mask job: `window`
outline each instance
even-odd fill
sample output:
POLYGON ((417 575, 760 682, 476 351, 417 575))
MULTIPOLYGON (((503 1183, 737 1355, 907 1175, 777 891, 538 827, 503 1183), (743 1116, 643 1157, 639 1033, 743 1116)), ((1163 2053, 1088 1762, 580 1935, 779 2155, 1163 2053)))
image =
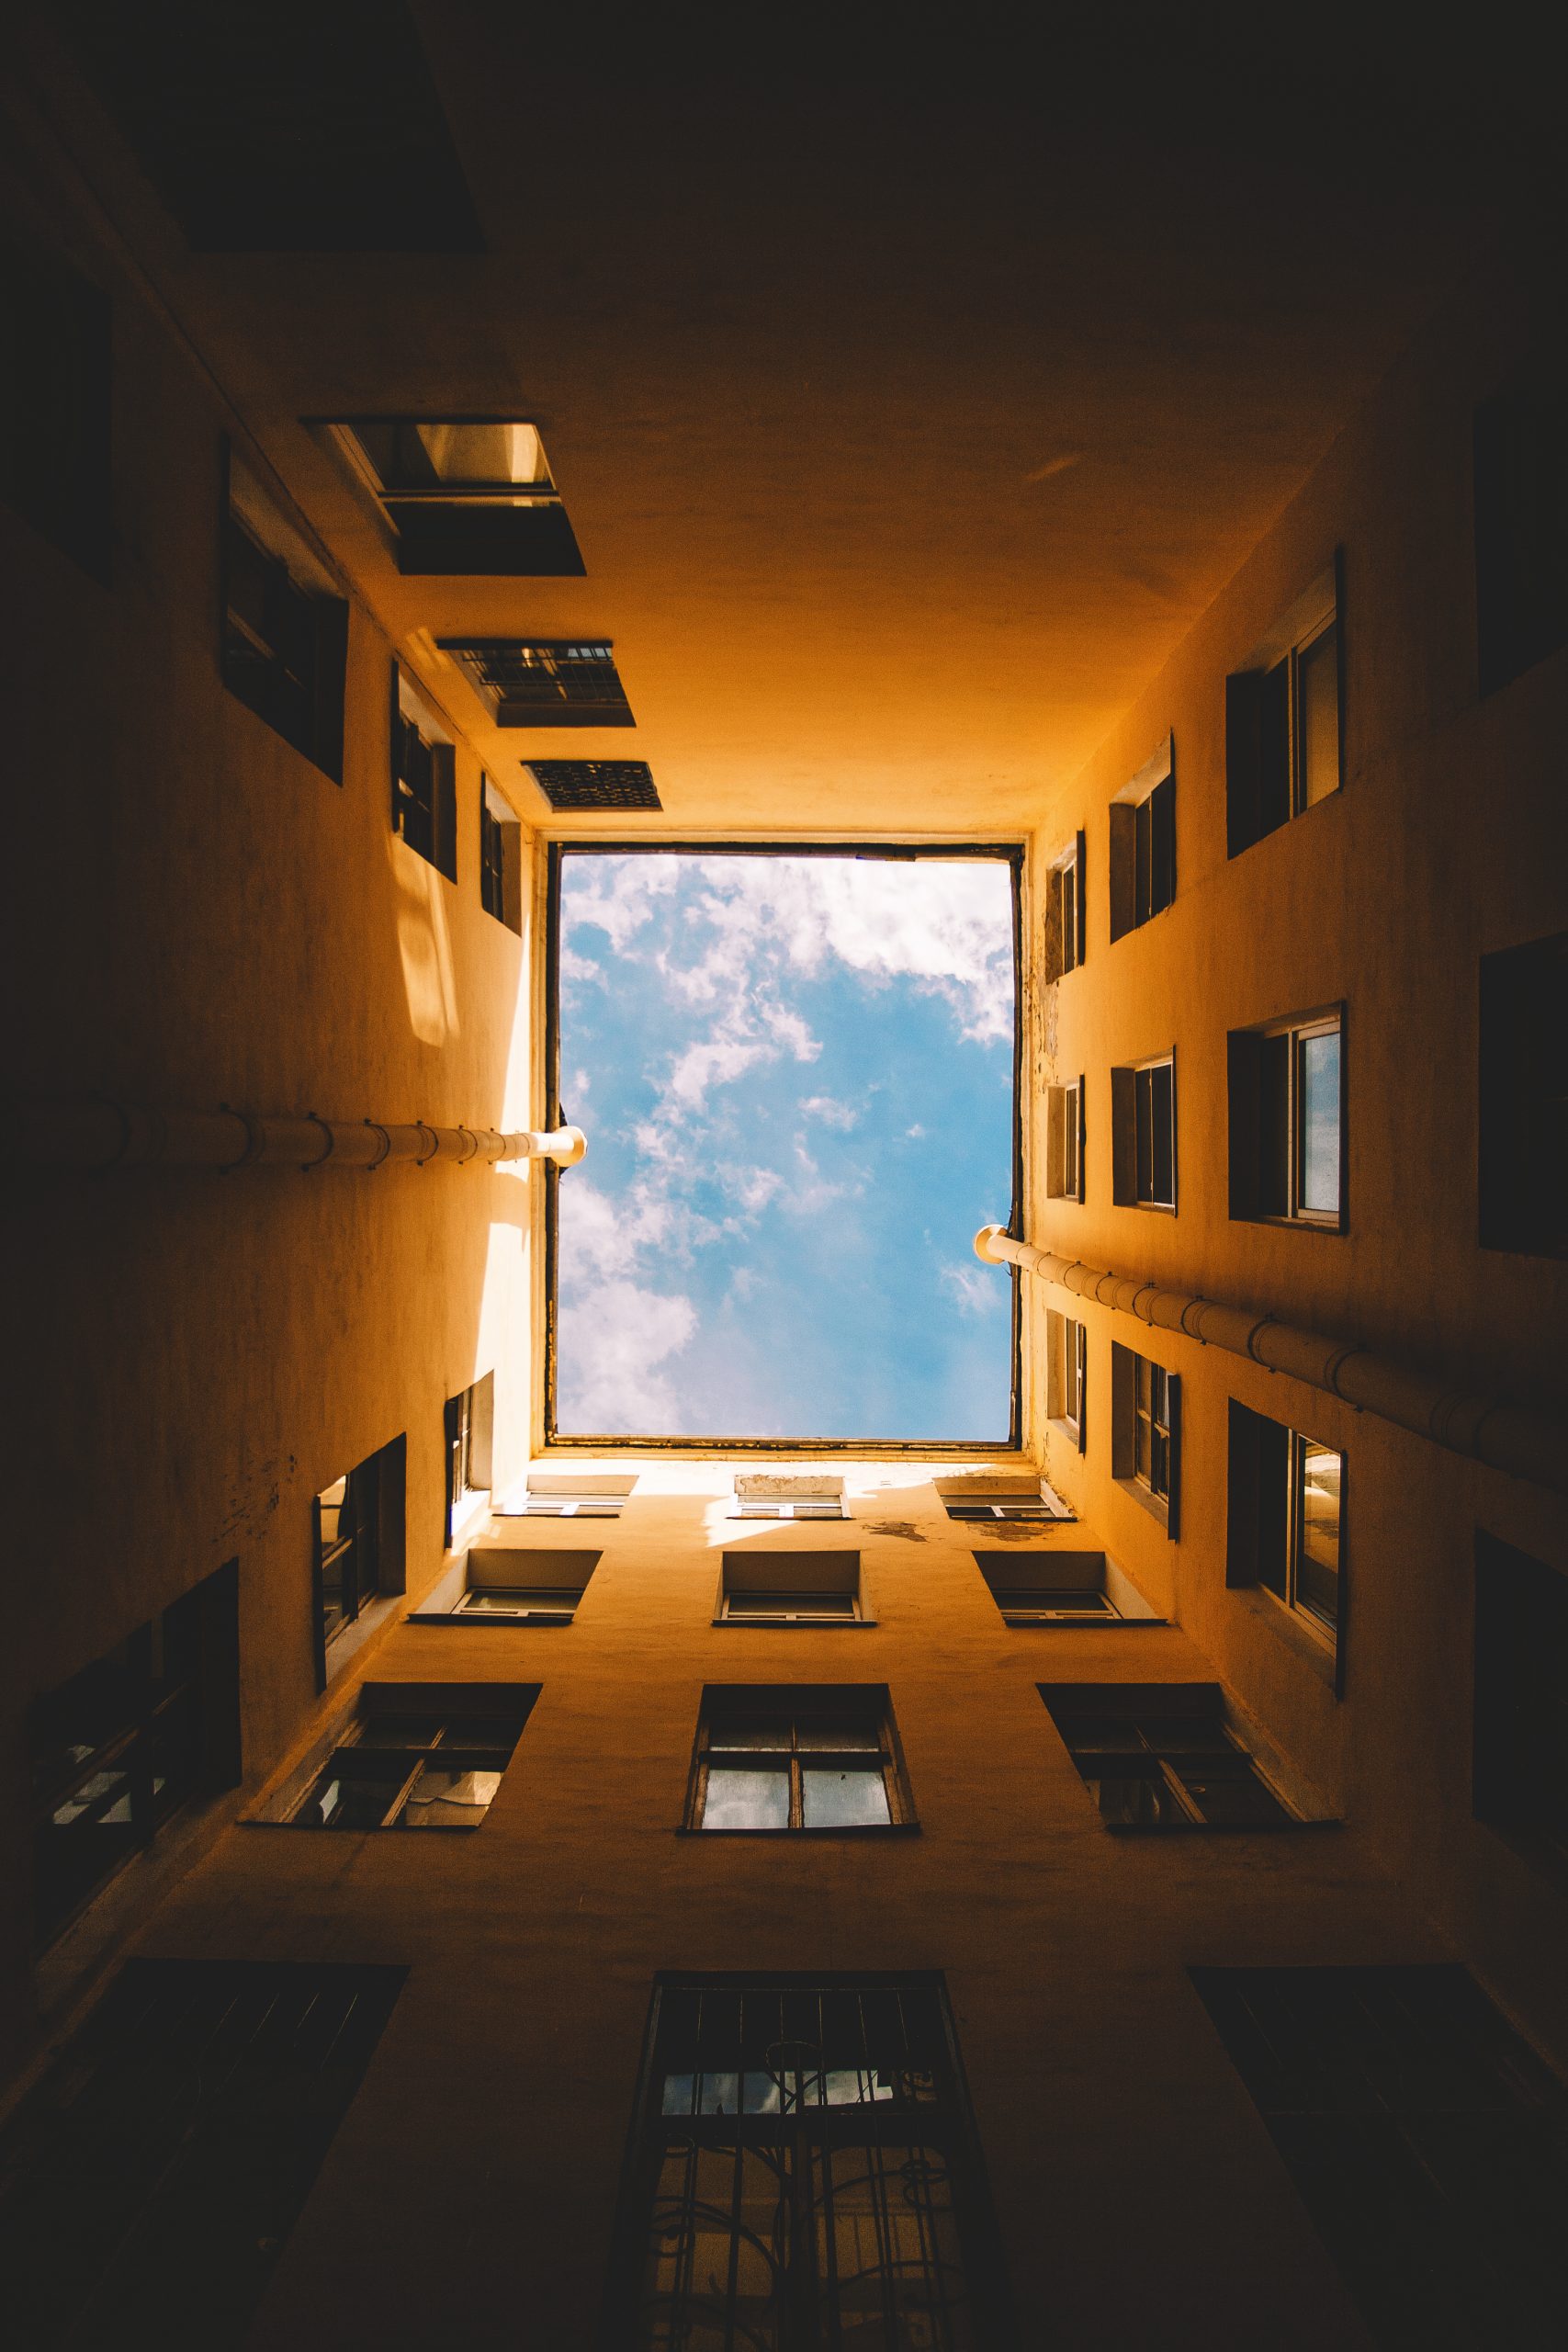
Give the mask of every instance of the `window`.
POLYGON ((1340 789, 1342 782, 1341 676, 1336 573, 1330 567, 1287 614, 1247 666, 1226 680, 1227 850, 1232 857, 1340 789))
POLYGON ((371 492, 395 537, 399 571, 406 575, 471 574, 522 576, 581 576, 585 568, 565 510, 553 481, 536 426, 525 421, 474 418, 427 420, 361 418, 328 427, 358 479, 371 492))
POLYGON ((1193 1968, 1192 1983, 1377 2345, 1470 2352, 1560 2344, 1568 2326, 1568 2273, 1561 2220, 1568 2187, 1568 2105, 1558 2084, 1460 1965, 1193 1968))
POLYGON ((406 1486, 406 1440, 400 1436, 350 1472, 333 1481, 316 1497, 313 1506, 314 1565, 319 1682, 325 1687, 328 1651, 378 1596, 404 1589, 404 1503, 406 1486))
POLYGON ((735 1499, 729 1516, 736 1519, 838 1520, 846 1519, 841 1477, 798 1478, 759 1473, 735 1476, 735 1499))
POLYGON ((679 2346, 871 2345, 989 2352, 1015 2340, 1009 2314, 1000 2308, 1002 2273, 956 2060, 953 2024, 939 1978, 662 1978, 655 1994, 639 2100, 628 2155, 604 2341, 637 2352, 679 2346))
POLYGON ((602 1555, 597 1550, 558 1550, 524 1545, 486 1536, 479 1539, 438 1581, 419 1609, 411 1613, 410 1623, 449 1625, 479 1623, 548 1628, 571 1624, 582 1595, 602 1555))
POLYGON ((1336 1012, 1229 1034, 1228 1047, 1230 1164, 1230 1215, 1233 1219, 1278 1219, 1343 1231, 1344 1082, 1341 1012, 1336 1012))
POLYGON ((231 1562, 34 1705, 28 1723, 34 1865, 34 1932, 39 1947, 49 1944, 125 1864, 148 1849, 169 1819, 191 1799, 235 1785, 241 1778, 238 1681, 237 1564, 231 1562))
POLYGON ((1081 1077, 1069 1085, 1047 1087, 1047 1130, 1046 1182, 1047 1197, 1080 1201, 1085 1198, 1084 1156, 1085 1136, 1085 1083, 1081 1077))
POLYGON ((1081 1453, 1086 1448, 1087 1329, 1081 1323, 1049 1308, 1046 1315, 1047 1418, 1066 1430, 1081 1453))
POLYGON ((974 1553, 980 1574, 1008 1624, 1014 1627, 1063 1624, 1115 1625, 1162 1623, 1129 1579, 1101 1551, 1055 1548, 974 1553))
POLYGON ((1045 978, 1056 982, 1085 961, 1085 835, 1080 830, 1075 837, 1074 846, 1053 865, 1046 876, 1045 978))
POLYGON ((203 2352, 236 2352, 388 2023, 408 1973, 399 1966, 259 1961, 135 1958, 125 1962, 85 2022, 0 2130, 0 2257, 13 2342, 39 2347, 91 2345, 203 2346, 203 2352))
POLYGON ((705 1832, 855 1831, 910 1826, 913 1819, 897 1758, 887 1691, 884 1686, 712 1687, 705 1692, 694 1762, 686 1826, 705 1832))
POLYGON ((446 1541, 450 1549, 457 1534, 482 1514, 488 1516, 492 1479, 493 1374, 489 1374, 446 1403, 445 1409, 445 1433, 447 1459, 446 1541))
POLYGON ((1168 1535, 1176 1540, 1179 1436, 1180 1378, 1116 1342, 1112 1342, 1112 1474, 1120 1485, 1166 1525, 1168 1535))
POLYGON ((1475 1607, 1473 1804, 1476 1817, 1511 1833, 1562 1863, 1568 1862, 1568 1575, 1479 1530, 1475 1539, 1475 1607))
POLYGON ((546 1472, 530 1474, 523 1495, 510 1497, 496 1510, 496 1517, 618 1518, 636 1484, 635 1476, 614 1474, 570 1475, 546 1472))
POLYGON ((1176 1125, 1173 1054, 1143 1064, 1116 1068, 1111 1070, 1112 1102, 1112 1188, 1115 1204, 1174 1211, 1176 1203, 1176 1125))
POLYGON ((521 823, 508 802, 486 776, 481 776, 479 801, 479 862, 481 903, 486 911, 520 936, 523 930, 521 823))
POLYGON ((275 1793, 258 1817, 296 1826, 358 1833, 380 1828, 469 1829, 479 1826, 493 1800, 537 1693, 537 1686, 387 1683, 363 1685, 355 1714, 338 1726, 325 1750, 320 1750, 275 1793))
POLYGON ((1568 931, 1480 959, 1479 1238, 1483 1248, 1559 1258, 1568 1255, 1568 931))
POLYGON ((1005 1521, 1046 1522, 1073 1521, 1074 1514, 1067 1504, 1041 1477, 1031 1479, 1021 1474, 1015 1477, 941 1479, 936 1484, 950 1520, 964 1522, 1005 1521))
POLYGON ((1105 1825, 1118 1829, 1176 1830, 1202 1827, 1266 1828, 1297 1818, 1227 1723, 1223 1695, 1213 1684, 1042 1686, 1042 1697, 1080 1776, 1095 1799, 1105 1825))
POLYGON ((1171 905, 1175 892, 1175 844, 1173 743, 1170 737, 1110 807, 1111 935, 1113 942, 1171 905))
POLYGON ((604 808, 625 810, 660 810, 662 806, 648 763, 627 761, 542 761, 523 763, 525 769, 557 813, 604 808))
POLYGON ((1474 514, 1479 689, 1483 696, 1501 688, 1568 641, 1568 396, 1562 384, 1536 380, 1514 385, 1484 403, 1476 411, 1474 431, 1474 514))
POLYGON ((231 447, 226 449, 227 495, 221 560, 222 624, 221 673, 225 686, 257 717, 334 782, 342 784, 348 606, 323 566, 231 447))
POLYGON ((862 1613, 859 1551, 787 1552, 757 1549, 724 1553, 717 1622, 773 1625, 843 1625, 868 1622, 862 1613))
POLYGON ((1230 1404, 1227 1536, 1227 1583, 1234 1587, 1256 1587, 1270 1594, 1331 1649, 1336 1645, 1341 1618, 1344 1457, 1338 1451, 1258 1414, 1233 1399, 1230 1404))
POLYGON ((496 725, 502 728, 623 728, 635 724, 608 641, 542 640, 530 641, 496 639, 441 639, 437 643, 458 664, 496 725))
POLYGON ((456 752, 451 740, 400 668, 394 664, 392 675, 391 746, 392 829, 409 846, 454 883, 457 878, 456 752))
POLYGON ((111 455, 111 313, 107 294, 54 260, 0 246, 0 499, 49 543, 95 579, 108 584, 113 534, 111 455))

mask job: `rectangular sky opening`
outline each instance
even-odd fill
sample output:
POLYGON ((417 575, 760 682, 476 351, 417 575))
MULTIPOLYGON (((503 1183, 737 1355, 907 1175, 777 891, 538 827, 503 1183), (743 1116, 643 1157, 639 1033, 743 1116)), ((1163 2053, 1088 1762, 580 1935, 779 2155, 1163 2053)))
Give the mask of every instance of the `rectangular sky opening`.
POLYGON ((1017 1337, 1012 1283, 976 1261, 971 1237, 1014 1201, 1018 1148, 1016 1046, 1019 853, 1009 848, 908 850, 623 849, 564 843, 552 850, 551 929, 553 1114, 586 1130, 588 1159, 551 1182, 547 1424, 551 1440, 998 1448, 1017 1441, 1017 1337))

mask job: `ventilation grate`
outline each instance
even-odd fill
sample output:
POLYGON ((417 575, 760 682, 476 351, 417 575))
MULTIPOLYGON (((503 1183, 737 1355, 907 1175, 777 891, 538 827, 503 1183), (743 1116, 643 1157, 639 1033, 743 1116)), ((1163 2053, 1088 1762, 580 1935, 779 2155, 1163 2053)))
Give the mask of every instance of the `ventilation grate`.
POLYGON ((639 762, 545 761, 524 763, 527 772, 557 811, 608 809, 660 809, 662 806, 648 763, 639 762))

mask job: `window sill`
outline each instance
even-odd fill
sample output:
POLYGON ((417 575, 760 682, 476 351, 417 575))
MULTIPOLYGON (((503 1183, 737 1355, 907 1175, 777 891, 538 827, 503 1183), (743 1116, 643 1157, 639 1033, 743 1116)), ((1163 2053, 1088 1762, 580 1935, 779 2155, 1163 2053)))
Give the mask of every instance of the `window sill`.
POLYGON ((329 1641, 325 1648, 323 1690, 338 1679, 347 1665, 391 1622, 406 1595, 400 1592, 380 1595, 329 1641))
POLYGON ((1074 1451, 1081 1453, 1083 1449, 1079 1425, 1059 1417, 1048 1417, 1048 1428, 1066 1440, 1074 1451))
POLYGON ((1309 1231, 1330 1236, 1346 1236, 1349 1230, 1346 1219, 1281 1215, 1268 1213, 1232 1211, 1228 1221, 1286 1230, 1309 1231))
POLYGON ((1125 1207, 1145 1213, 1175 1216, 1177 1211, 1175 1203, 1135 1200, 1114 1201, 1113 1205, 1125 1207))
POLYGON ((1317 1634, 1273 1593, 1264 1587, 1246 1586, 1232 1589, 1235 1596, 1251 1613, 1268 1622, 1269 1628, 1331 1689, 1336 1689, 1337 1680, 1337 1647, 1325 1637, 1317 1634))
POLYGON ((1168 1500, 1157 1497, 1138 1479, 1119 1476, 1113 1483, 1142 1509, 1169 1535, 1169 1508, 1168 1500))
MULTIPOLYGON (((254 1812, 242 1817, 240 1827, 316 1836, 346 1843, 355 1839, 403 1834, 400 1822, 356 1830, 339 1830, 301 1819, 280 1820, 254 1812)), ((482 1820, 470 1823, 435 1823, 407 1835, 471 1837, 484 1826, 482 1820)))
POLYGON ((809 1619, 790 1621, 781 1617, 728 1617, 716 1615, 711 1621, 712 1625, 729 1631, 757 1630, 792 1633, 813 1632, 841 1632, 874 1628, 878 1621, 865 1617, 848 1619, 809 1619))
POLYGON ((489 1490, 469 1490, 453 1510, 446 1547, 447 1554, 456 1554, 465 1549, 470 1537, 489 1521, 491 1512, 491 1496, 489 1490))
POLYGON ((1052 1634, 1081 1632, 1111 1632, 1145 1627, 1168 1628, 1169 1621, 1162 1617, 1137 1618, 1122 1616, 1086 1616, 1076 1619, 1062 1618, 1052 1620, 1023 1619, 1010 1616, 1003 1611, 1004 1622, 1010 1630, 1052 1634))
POLYGON ((457 1610, 411 1611, 406 1621, 409 1625, 430 1626, 457 1626, 472 1630, 479 1628, 528 1632, 558 1632, 569 1630, 574 1620, 533 1622, 503 1615, 474 1614, 457 1610))
POLYGON ((847 1838, 856 1840, 906 1838, 919 1833, 920 1823, 911 1820, 890 1824, 771 1828, 707 1828, 700 1825, 678 1824, 674 1835, 699 1840, 742 1838, 823 1840, 847 1838))
POLYGON ((1111 1836, 1134 1838, 1183 1837, 1193 1834, 1226 1838, 1255 1836, 1271 1837, 1340 1829, 1345 1826, 1339 1818, 1295 1818, 1267 1823, 1202 1823, 1181 1820, 1162 1825, 1102 1822, 1100 1826, 1111 1836))

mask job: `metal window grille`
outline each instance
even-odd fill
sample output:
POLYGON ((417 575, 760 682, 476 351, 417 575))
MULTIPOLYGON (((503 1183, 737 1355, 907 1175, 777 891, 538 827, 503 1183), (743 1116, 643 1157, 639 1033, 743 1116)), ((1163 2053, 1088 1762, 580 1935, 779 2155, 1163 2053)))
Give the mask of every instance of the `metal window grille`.
POLYGON ((943 1994, 931 1982, 717 1984, 687 1980, 663 1984, 656 1996, 641 2107, 635 2134, 606 2344, 649 2352, 707 2344, 774 2352, 849 2352, 861 2343, 969 2352, 999 2343, 1000 2285, 943 1994))
POLYGON ((45 2351, 85 2344, 201 2346, 204 2352, 237 2352, 278 2256, 373 2053, 408 1973, 399 1967, 133 1959, 125 1965, 66 2052, 12 2117, 0 2139, 0 2261, 15 2342, 45 2351))
POLYGON ((631 713, 614 660, 612 643, 604 640, 524 640, 473 639, 438 640, 459 664, 500 725, 632 724, 631 713))
POLYGON ((556 810, 562 812, 597 809, 660 809, 662 805, 647 763, 629 761, 538 761, 525 763, 527 772, 556 810))

